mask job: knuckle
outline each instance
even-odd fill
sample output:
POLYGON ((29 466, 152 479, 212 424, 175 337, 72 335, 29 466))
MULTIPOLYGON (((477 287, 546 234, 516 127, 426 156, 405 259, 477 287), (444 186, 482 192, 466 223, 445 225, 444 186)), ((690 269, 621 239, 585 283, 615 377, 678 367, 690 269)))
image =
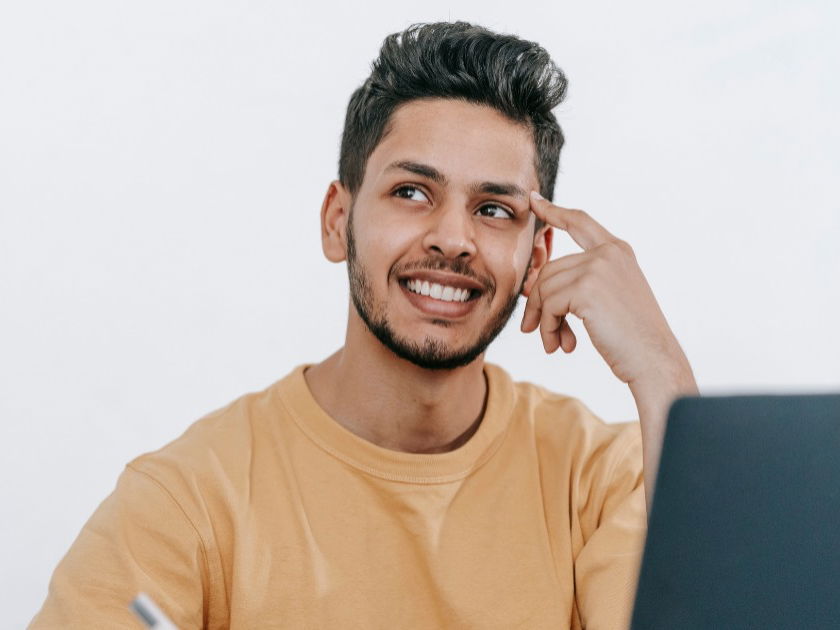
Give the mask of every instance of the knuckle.
POLYGON ((544 316, 541 322, 541 326, 543 331, 545 332, 546 336, 550 336, 554 333, 559 329, 559 325, 555 316, 544 316))
MULTIPOLYGON (((598 273, 592 272, 588 273, 584 273, 574 281, 575 289, 574 294, 578 302, 584 300, 596 290, 600 282, 598 273)), ((598 265, 604 265, 605 270, 608 265, 601 261, 598 265)))
POLYGON ((627 256, 635 257, 634 251, 632 247, 628 242, 621 239, 617 239, 616 244, 622 253, 627 256))
POLYGON ((560 314, 562 314, 564 308, 561 295, 555 294, 547 298, 542 311, 541 316, 544 325, 548 325, 560 314))
POLYGON ((593 257, 589 263, 589 270, 593 273, 601 273, 607 270, 611 265, 613 256, 605 247, 602 251, 602 255, 593 257))
POLYGON ((575 281, 575 283, 578 294, 588 294, 594 289, 594 285, 593 276, 589 274, 585 274, 575 281))
POLYGON ((570 209, 570 215, 576 223, 580 223, 586 220, 589 216, 584 210, 578 209, 570 209))
POLYGON ((604 258, 610 261, 618 261, 630 255, 634 255, 632 249, 628 243, 620 239, 614 239, 606 242, 600 245, 599 248, 604 258))

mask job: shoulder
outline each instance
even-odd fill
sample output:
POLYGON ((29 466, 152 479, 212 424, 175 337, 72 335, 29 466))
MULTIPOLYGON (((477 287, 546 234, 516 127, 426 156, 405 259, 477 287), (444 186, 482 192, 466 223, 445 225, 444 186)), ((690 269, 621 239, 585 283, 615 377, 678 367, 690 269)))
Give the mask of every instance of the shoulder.
POLYGON ((555 392, 537 384, 511 381, 514 398, 514 414, 517 420, 527 423, 531 428, 537 440, 550 442, 557 446, 561 443, 573 446, 578 454, 597 454, 609 446, 611 450, 628 451, 641 446, 641 433, 638 421, 607 422, 595 413, 582 400, 567 394, 555 392))
POLYGON ((183 434, 158 450, 140 455, 128 463, 127 467, 151 478, 175 496, 179 502, 192 500, 201 503, 208 498, 207 494, 227 493, 230 500, 239 487, 247 485, 254 458, 269 450, 282 430, 285 409, 282 401, 286 384, 304 366, 300 366, 282 379, 260 391, 245 394, 227 405, 204 416, 190 425, 183 434))
POLYGON ((587 494, 593 486, 602 487, 615 483, 617 477, 624 475, 633 486, 642 474, 642 445, 639 421, 610 423, 598 416, 580 399, 566 394, 554 392, 542 386, 526 382, 514 382, 501 368, 490 366, 496 382, 507 379, 512 395, 512 425, 519 434, 533 441, 542 468, 553 471, 575 483, 587 494))
POLYGON ((543 490, 554 496, 566 496, 580 528, 581 541, 587 540, 602 521, 605 515, 617 509, 630 509, 635 516, 644 515, 642 438, 639 421, 612 423, 605 422, 578 398, 555 392, 531 383, 518 382, 512 384, 515 394, 513 425, 518 427, 518 434, 532 441, 543 490))

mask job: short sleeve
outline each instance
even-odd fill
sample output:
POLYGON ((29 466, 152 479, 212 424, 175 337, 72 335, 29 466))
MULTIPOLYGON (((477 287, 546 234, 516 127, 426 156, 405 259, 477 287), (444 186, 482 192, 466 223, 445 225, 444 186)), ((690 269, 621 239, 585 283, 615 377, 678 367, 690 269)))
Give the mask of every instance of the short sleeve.
POLYGON ((54 571, 45 603, 30 625, 30 629, 122 628, 135 630, 141 625, 128 606, 140 591, 147 593, 181 630, 204 627, 208 576, 205 549, 198 532, 170 492, 151 476, 129 466, 123 472, 113 493, 107 497, 84 526, 71 548, 54 571))
POLYGON ((637 423, 623 425, 616 439, 599 456, 602 460, 597 467, 604 472, 593 476, 591 494, 596 499, 587 507, 593 514, 589 515, 596 525, 575 560, 575 581, 577 606, 583 627, 589 630, 603 630, 625 629, 629 626, 646 530, 647 517, 642 460, 641 437, 637 423))

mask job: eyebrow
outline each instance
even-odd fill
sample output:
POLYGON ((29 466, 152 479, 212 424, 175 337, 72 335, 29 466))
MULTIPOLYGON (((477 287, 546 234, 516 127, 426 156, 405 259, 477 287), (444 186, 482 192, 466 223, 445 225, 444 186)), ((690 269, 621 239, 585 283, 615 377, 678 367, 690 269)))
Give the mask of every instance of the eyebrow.
MULTIPOLYGON (((404 170, 428 178, 444 188, 449 182, 445 175, 431 165, 404 160, 391 163, 385 170, 386 172, 394 170, 404 170)), ((503 195, 526 199, 528 194, 519 186, 513 183, 484 181, 471 185, 470 194, 482 194, 503 195)))
POLYGON ((521 187, 515 184, 511 183, 493 182, 485 181, 472 186, 470 190, 472 194, 485 194, 509 196, 526 199, 527 195, 521 187))

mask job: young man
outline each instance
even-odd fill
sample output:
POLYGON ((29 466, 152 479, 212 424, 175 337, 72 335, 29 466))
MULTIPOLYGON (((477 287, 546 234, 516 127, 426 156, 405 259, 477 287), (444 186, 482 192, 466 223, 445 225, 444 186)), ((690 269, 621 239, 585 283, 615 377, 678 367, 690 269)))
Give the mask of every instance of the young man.
POLYGON ((551 110, 564 98, 566 80, 540 46, 464 23, 421 24, 387 38, 370 76, 349 100, 338 178, 329 185, 321 210, 323 248, 328 260, 347 261, 351 299, 345 346, 319 364, 300 367, 265 391, 245 396, 194 424, 179 440, 132 461, 56 570, 45 604, 32 628, 135 627, 127 605, 142 590, 182 628, 620 628, 627 624, 645 528, 645 488, 650 496, 667 409, 674 396, 697 393, 691 370, 629 248, 585 213, 551 204, 562 135, 551 110), (565 316, 580 317, 595 347, 635 396, 641 423, 608 426, 575 399, 511 380, 501 368, 483 363, 484 351, 510 317, 520 294, 528 297, 521 330, 539 330, 546 352, 573 350, 577 341, 565 316), (551 261, 552 227, 566 231, 584 251, 551 261))

